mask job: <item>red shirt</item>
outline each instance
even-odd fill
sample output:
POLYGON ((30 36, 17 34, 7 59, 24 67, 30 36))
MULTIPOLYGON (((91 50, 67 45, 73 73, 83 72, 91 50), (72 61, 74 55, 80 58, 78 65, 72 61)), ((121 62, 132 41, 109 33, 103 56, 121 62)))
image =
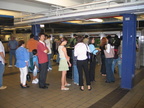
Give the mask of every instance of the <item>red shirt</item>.
POLYGON ((47 45, 42 44, 44 43, 38 42, 37 46, 37 50, 38 54, 37 52, 39 61, 40 64, 48 62, 48 57, 47 53, 44 52, 44 50, 48 50, 49 49, 45 46, 47 45))

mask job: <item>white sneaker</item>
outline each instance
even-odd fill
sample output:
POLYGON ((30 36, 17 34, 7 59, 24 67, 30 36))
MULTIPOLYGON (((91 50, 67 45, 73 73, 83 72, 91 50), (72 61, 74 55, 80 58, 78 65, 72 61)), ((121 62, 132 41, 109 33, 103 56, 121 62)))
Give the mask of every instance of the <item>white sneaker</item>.
POLYGON ((65 85, 67 87, 72 85, 68 83, 65 85))
POLYGON ((49 70, 52 70, 52 68, 49 68, 49 70))
POLYGON ((39 81, 37 77, 35 80, 38 84, 39 81))
POLYGON ((12 67, 12 65, 7 66, 10 67, 12 67))
POLYGON ((33 79, 32 84, 37 84, 36 80, 34 80, 33 79))
POLYGON ((74 84, 79 85, 78 83, 74 82, 74 84))
POLYGON ((2 90, 7 88, 7 86, 2 86, 1 85, 0 90, 2 90))

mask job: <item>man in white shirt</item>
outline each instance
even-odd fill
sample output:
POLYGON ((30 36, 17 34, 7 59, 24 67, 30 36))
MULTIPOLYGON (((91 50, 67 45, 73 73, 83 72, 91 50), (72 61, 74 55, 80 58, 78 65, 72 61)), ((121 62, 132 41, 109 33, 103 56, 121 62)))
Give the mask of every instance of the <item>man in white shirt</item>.
POLYGON ((52 41, 50 40, 51 36, 46 35, 47 39, 45 41, 46 45, 49 50, 48 55, 48 61, 49 59, 48 64, 48 71, 51 70, 52 70, 51 60, 52 50, 51 52, 52 45, 52 41))
POLYGON ((3 76, 5 65, 5 52, 4 47, 1 41, 0 42, 0 90, 6 89, 7 87, 8 86, 3 86, 3 76))

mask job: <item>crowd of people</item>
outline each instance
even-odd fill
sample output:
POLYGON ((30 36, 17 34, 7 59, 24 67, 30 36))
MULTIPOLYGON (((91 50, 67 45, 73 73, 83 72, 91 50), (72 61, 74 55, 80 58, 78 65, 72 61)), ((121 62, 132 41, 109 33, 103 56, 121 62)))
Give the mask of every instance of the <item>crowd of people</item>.
MULTIPOLYGON (((95 82, 96 81, 95 77, 95 73, 97 60, 97 56, 100 52, 101 58, 101 67, 100 71, 102 76, 106 76, 106 83, 111 83, 115 82, 114 74, 116 63, 118 63, 119 73, 120 78, 121 76, 121 69, 122 51, 121 42, 120 40, 116 35, 113 39, 111 36, 103 37, 100 41, 100 46, 99 48, 95 47, 95 39, 94 37, 90 37, 87 35, 83 37, 84 36, 78 36, 74 34, 73 38, 70 39, 69 44, 67 38, 63 37, 62 37, 58 40, 54 40, 52 43, 51 37, 43 33, 39 33, 39 39, 38 41, 34 39, 34 35, 32 34, 31 33, 30 38, 27 43, 27 44, 22 40, 21 39, 18 43, 13 36, 8 44, 10 51, 9 67, 12 67, 12 56, 14 56, 15 60, 14 64, 20 71, 20 87, 23 88, 29 88, 28 84, 26 83, 27 79, 28 72, 32 72, 33 73, 32 84, 39 84, 39 88, 46 89, 47 89, 49 85, 46 81, 48 71, 52 70, 52 64, 51 62, 52 54, 55 55, 57 54, 57 58, 56 62, 60 63, 57 70, 62 72, 61 79, 61 90, 69 90, 68 86, 71 86, 71 84, 67 82, 66 77, 67 71, 69 70, 69 66, 73 68, 73 77, 74 84, 79 85, 81 92, 85 90, 83 74, 85 75, 86 82, 87 88, 89 91, 92 89, 91 82, 95 82), (68 56, 67 51, 67 47, 72 47, 73 49, 73 55, 72 57, 68 56), (73 63, 70 62, 71 57, 73 59, 73 63), (37 74, 37 73, 39 72, 39 78, 37 74)), ((7 87, 2 85, 3 77, 3 76, 5 65, 5 53, 4 48, 1 42, 0 43, 0 68, 1 66, 0 75, 0 89, 4 89, 7 87)))

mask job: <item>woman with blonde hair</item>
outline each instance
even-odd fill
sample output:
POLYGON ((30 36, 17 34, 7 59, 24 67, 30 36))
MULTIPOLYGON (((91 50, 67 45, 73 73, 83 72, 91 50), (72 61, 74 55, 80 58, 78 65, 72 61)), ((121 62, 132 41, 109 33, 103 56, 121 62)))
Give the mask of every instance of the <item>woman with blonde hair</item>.
POLYGON ((87 52, 90 52, 88 45, 83 43, 83 38, 79 36, 77 42, 79 42, 75 45, 74 50, 74 56, 77 57, 77 65, 79 76, 79 82, 80 90, 83 91, 84 91, 84 87, 83 74, 83 70, 84 70, 86 82, 87 87, 89 91, 92 89, 90 81, 88 67, 87 52))

